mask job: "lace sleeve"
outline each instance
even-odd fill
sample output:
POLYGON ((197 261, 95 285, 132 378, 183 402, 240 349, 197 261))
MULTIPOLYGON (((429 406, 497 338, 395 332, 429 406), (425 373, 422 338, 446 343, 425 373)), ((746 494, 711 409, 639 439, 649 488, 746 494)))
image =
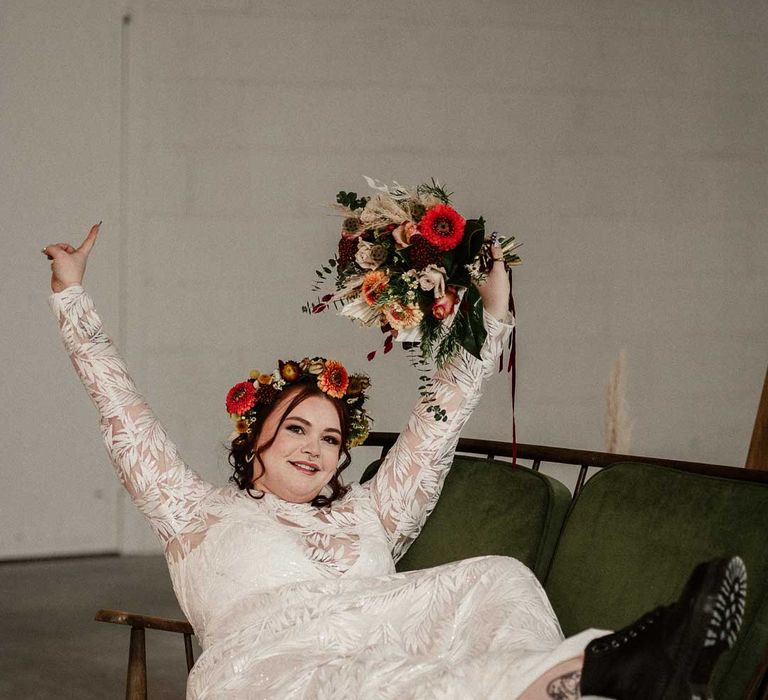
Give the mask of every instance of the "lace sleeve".
POLYGON ((63 291, 49 296, 49 303, 57 318, 62 339, 75 369, 100 414, 102 436, 119 478, 132 500, 142 512, 172 558, 179 558, 202 539, 208 524, 199 512, 200 503, 214 487, 203 480, 180 459, 175 446, 135 386, 119 353, 102 328, 102 322, 95 310, 92 299, 81 286, 71 286, 63 291))
POLYGON ((483 379, 494 372, 496 362, 512 329, 513 320, 510 314, 503 322, 484 312, 484 322, 488 334, 481 352, 482 362, 461 348, 455 359, 438 371, 432 379, 432 389, 436 395, 436 402, 446 411, 447 421, 436 421, 427 408, 430 404, 424 399, 419 401, 412 412, 406 427, 384 459, 376 476, 363 486, 369 488, 373 504, 388 535, 395 561, 402 557, 419 532, 436 503, 452 461, 461 430, 480 399, 483 379))

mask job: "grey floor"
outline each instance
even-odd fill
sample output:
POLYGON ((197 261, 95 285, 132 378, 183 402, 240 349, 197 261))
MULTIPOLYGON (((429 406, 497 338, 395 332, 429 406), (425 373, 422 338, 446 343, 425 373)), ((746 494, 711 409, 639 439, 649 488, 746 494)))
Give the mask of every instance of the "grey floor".
MULTIPOLYGON (((124 698, 129 636, 129 627, 95 622, 94 615, 99 608, 111 608, 169 617, 183 617, 174 596, 164 560, 160 557, 100 557, 16 563, 0 562, 0 698, 76 698, 82 700, 124 698)), ((146 631, 149 700, 184 697, 186 674, 183 639, 180 635, 154 631, 146 631)))

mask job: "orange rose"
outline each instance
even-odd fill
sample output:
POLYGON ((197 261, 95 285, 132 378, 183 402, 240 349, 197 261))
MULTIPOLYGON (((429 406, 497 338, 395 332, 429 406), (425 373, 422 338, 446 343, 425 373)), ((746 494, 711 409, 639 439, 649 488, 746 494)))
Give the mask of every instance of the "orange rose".
POLYGON ((416 225, 410 221, 406 221, 392 231, 392 235, 395 241, 397 249, 401 249, 410 245, 412 236, 417 232, 416 225))

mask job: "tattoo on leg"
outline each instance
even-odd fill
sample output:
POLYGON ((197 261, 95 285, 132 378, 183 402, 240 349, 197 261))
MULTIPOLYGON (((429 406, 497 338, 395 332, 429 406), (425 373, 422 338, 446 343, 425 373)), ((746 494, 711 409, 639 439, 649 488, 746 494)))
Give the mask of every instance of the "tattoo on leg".
POLYGON ((546 690, 548 697, 554 700, 573 700, 581 697, 580 688, 581 671, 575 671, 570 673, 560 676, 549 683, 546 690))

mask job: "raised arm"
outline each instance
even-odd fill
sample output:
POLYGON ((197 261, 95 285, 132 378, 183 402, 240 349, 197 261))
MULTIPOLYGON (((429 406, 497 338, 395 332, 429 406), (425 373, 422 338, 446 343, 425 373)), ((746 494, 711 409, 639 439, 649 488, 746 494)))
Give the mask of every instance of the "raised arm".
POLYGON ((372 502, 389 537, 394 559, 398 560, 418 535, 426 519, 435 506, 452 461, 461 430, 480 399, 483 380, 494 372, 498 357, 512 329, 511 315, 503 323, 484 311, 484 321, 488 334, 481 352, 482 362, 462 349, 457 357, 436 373, 432 380, 432 390, 436 395, 435 400, 447 413, 447 421, 437 421, 427 409, 430 401, 421 399, 412 411, 406 427, 384 459, 375 477, 365 484, 371 491, 372 502))
MULTIPOLYGON (((135 386, 118 351, 104 330, 91 298, 81 285, 69 280, 49 297, 49 302, 57 318, 61 336, 73 365, 100 414, 102 436, 119 478, 133 501, 144 514, 170 557, 177 560, 202 540, 209 524, 201 514, 200 504, 213 487, 202 479, 181 460, 173 443, 135 386)), ((67 250, 62 243, 46 248, 55 260, 67 250)), ((54 283, 57 278, 54 268, 54 283)))

